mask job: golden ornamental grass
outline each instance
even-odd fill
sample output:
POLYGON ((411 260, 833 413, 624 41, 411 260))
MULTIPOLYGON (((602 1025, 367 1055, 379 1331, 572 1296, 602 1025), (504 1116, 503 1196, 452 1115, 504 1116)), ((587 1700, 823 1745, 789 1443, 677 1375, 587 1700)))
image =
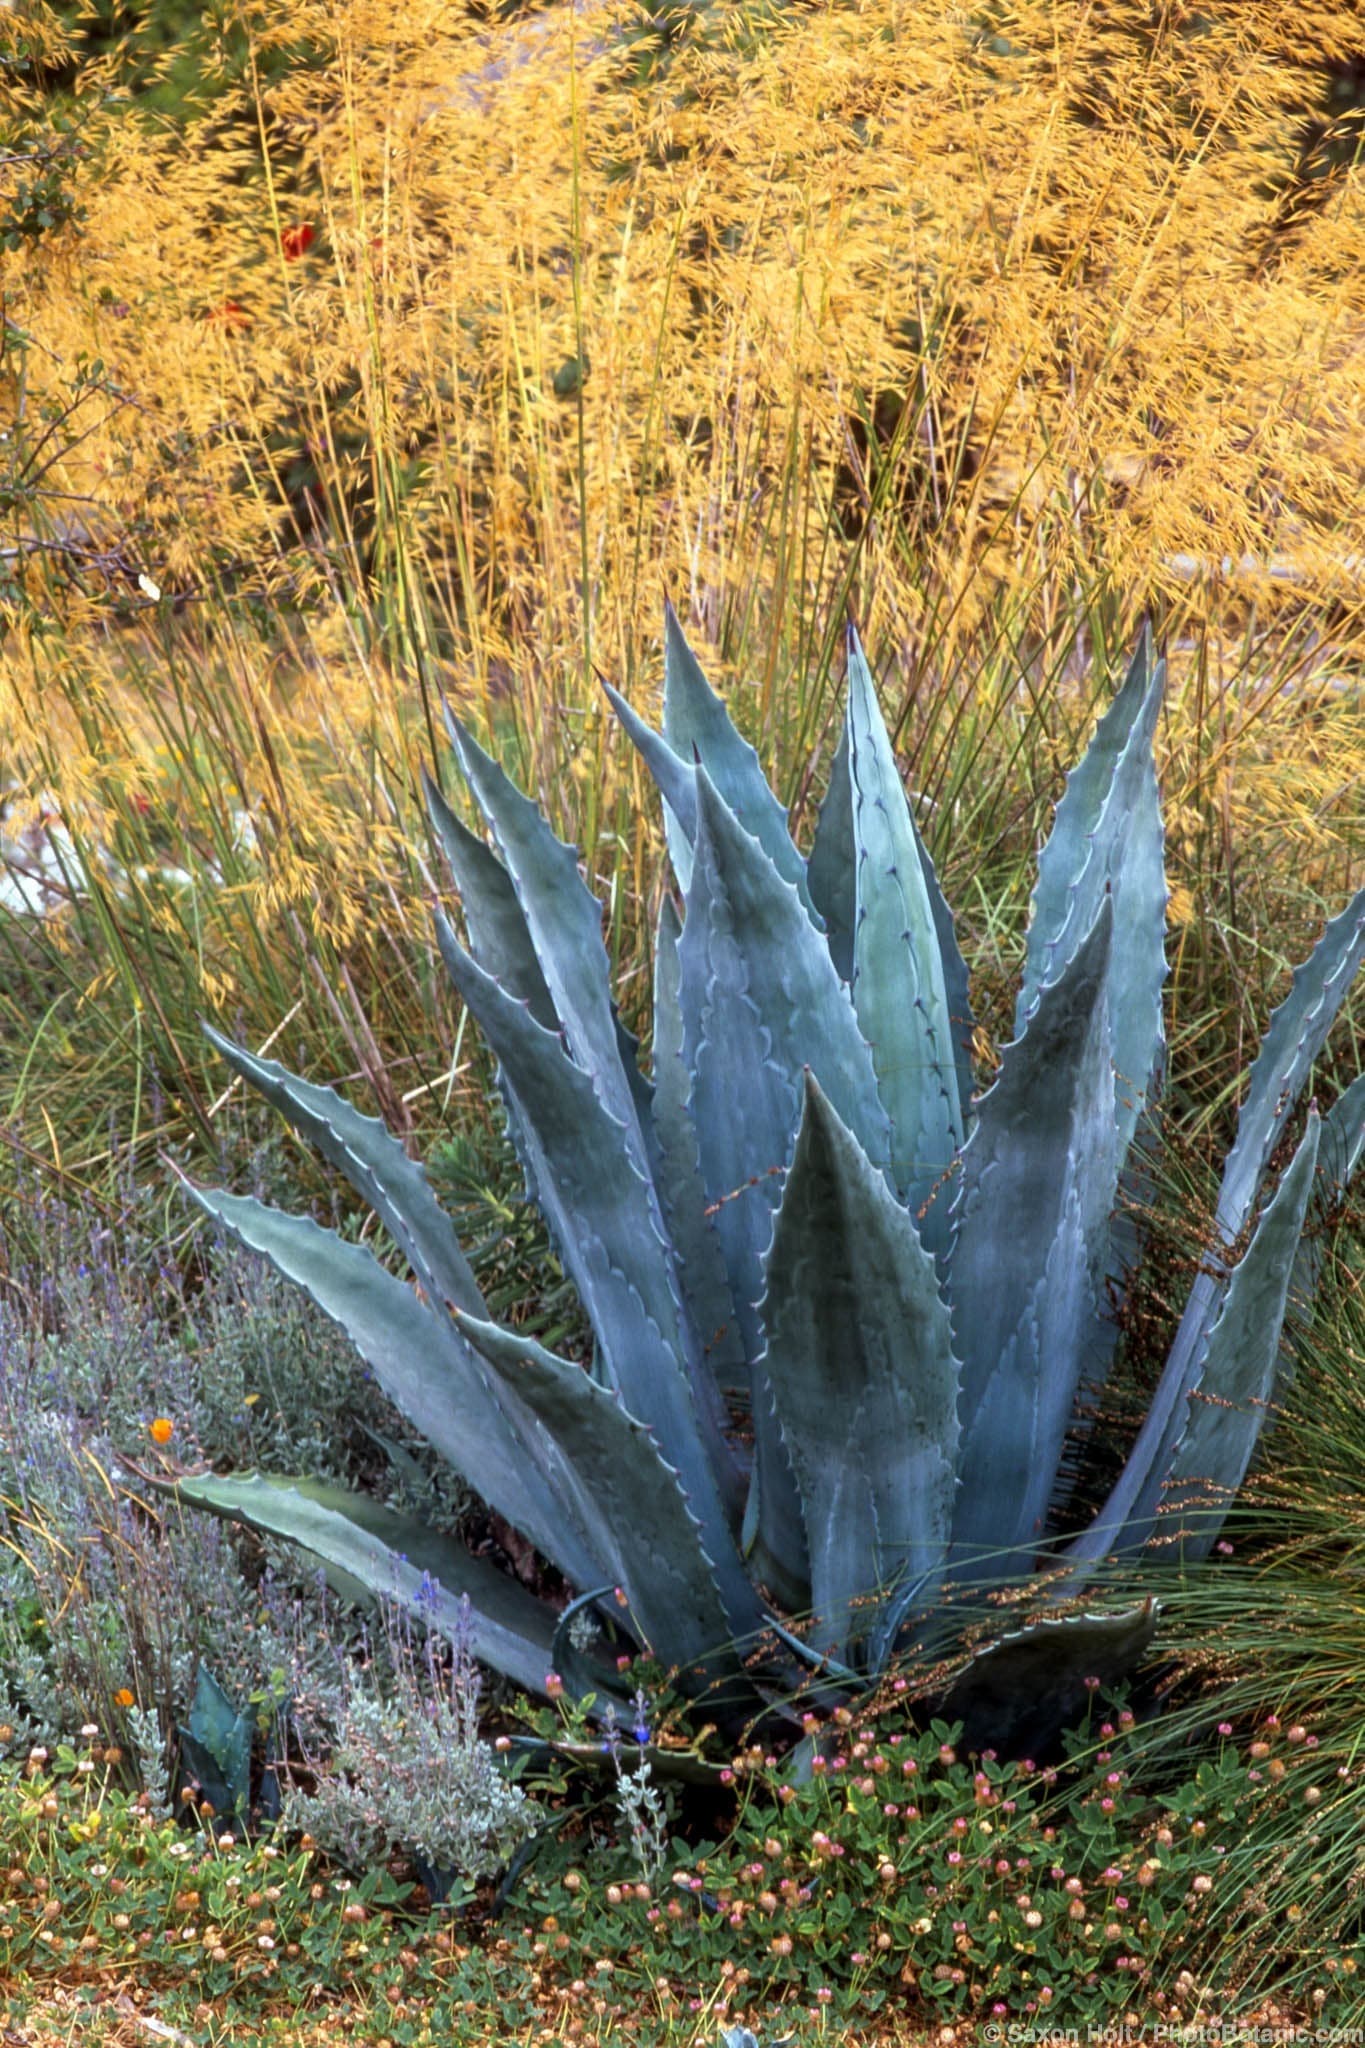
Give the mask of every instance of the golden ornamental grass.
MULTIPOLYGON (((431 755, 443 693, 489 724, 608 894, 613 944, 628 966, 656 855, 641 775, 603 719, 594 668, 649 700, 657 682, 660 587, 668 587, 743 722, 809 818, 802 763, 829 735, 832 655, 846 600, 884 662, 918 785, 949 809, 1011 772, 1024 795, 1000 827, 1027 843, 1087 712, 1076 688, 1150 609, 1173 647, 1177 685, 1166 740, 1178 928, 1196 916, 1206 878, 1286 858, 1315 893, 1339 895, 1358 863, 1365 287, 1362 166, 1299 177, 1323 60, 1348 44, 1354 9, 1263 1, 1209 10, 1076 0, 971 9, 893 1, 698 9, 664 65, 640 77, 648 10, 605 1, 491 29, 460 5, 235 3, 223 17, 249 55, 204 116, 161 128, 125 103, 94 114, 75 177, 86 218, 9 259, 4 401, 27 433, 45 400, 63 409, 60 458, 19 516, 30 591, 0 649, 0 743, 8 779, 55 793, 74 830, 173 858, 209 885, 116 899, 52 944, 86 959, 82 987, 138 1003, 185 1099, 208 1096, 189 1024, 205 997, 259 1038, 298 1000, 298 1029, 341 1033, 352 1071, 409 1094, 455 1049, 433 985, 412 980, 432 878, 406 843, 416 762, 431 755), (260 844, 247 859, 223 822, 238 807, 257 816, 260 844), (104 367, 82 393, 80 358, 104 367)), ((1252 947, 1292 952, 1246 921, 1252 947)))

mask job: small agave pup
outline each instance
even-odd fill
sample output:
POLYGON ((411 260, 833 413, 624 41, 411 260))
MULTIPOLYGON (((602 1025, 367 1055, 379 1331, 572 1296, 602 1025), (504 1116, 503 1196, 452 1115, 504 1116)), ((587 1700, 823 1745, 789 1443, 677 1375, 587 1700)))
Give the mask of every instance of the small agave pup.
MULTIPOLYGON (((470 831, 429 784, 427 800, 462 902, 467 944, 439 917, 437 940, 456 989, 490 1042, 522 1166, 597 1336, 591 1370, 494 1324, 426 1176, 376 1120, 212 1033, 225 1055, 371 1202, 417 1284, 330 1232, 246 1198, 196 1189, 201 1207, 298 1282, 345 1327, 391 1397, 473 1488, 556 1564, 604 1625, 627 1628, 695 1693, 718 1686, 756 1708, 803 1667, 851 1688, 913 1643, 940 1651, 996 1580, 1030 1573, 1066 1505, 1064 1442, 1114 1349, 1107 1294, 1122 1265, 1115 1218, 1124 1165, 1162 1071, 1165 883, 1153 739, 1164 675, 1145 640, 1065 792, 1040 863, 1014 1037, 987 1092, 974 1096, 967 974, 933 867, 915 827, 860 644, 849 632, 847 718, 809 860, 792 843, 784 813, 667 611, 663 735, 608 693, 659 786, 682 914, 666 895, 657 931, 652 1066, 646 1078, 612 1004, 599 912, 571 851, 459 724, 453 746, 493 843, 470 831)), ((1276 1189, 1261 1205, 1268 1162, 1365 948, 1364 890, 1300 968, 1250 1071, 1215 1218, 1225 1257, 1201 1268, 1132 1454, 1097 1517, 1061 1554, 1063 1589, 1078 1594, 1102 1562, 1177 1529, 1188 1557, 1206 1554, 1247 1468, 1275 1381, 1286 1303, 1315 1279, 1307 1211, 1350 1176, 1365 1141, 1365 1078, 1307 1125, 1276 1189)), ((469 1596, 479 1655, 534 1692, 553 1664, 605 1695, 606 1678, 573 1662, 564 1618, 458 1545, 367 1501, 291 1479, 187 1477, 182 1498, 297 1541, 354 1584, 422 1602, 440 1623, 469 1596)), ((1087 1672, 1118 1673, 1151 1635, 1151 1604, 1133 1614, 1047 1617, 979 1654, 948 1700, 967 1716, 984 1702, 1000 1747, 1067 1709, 1087 1672)))

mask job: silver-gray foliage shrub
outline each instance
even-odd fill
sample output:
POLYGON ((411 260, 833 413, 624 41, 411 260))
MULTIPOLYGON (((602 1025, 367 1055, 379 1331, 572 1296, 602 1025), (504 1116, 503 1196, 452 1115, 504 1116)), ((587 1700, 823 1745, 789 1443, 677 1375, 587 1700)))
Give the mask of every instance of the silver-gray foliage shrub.
POLYGON ((386 1634, 390 1652, 387 1674, 348 1665, 331 1697, 313 1698, 314 1730, 325 1737, 327 1756, 315 1759, 312 1790, 292 1783, 282 1800, 283 1825, 309 1835, 330 1858, 357 1872, 380 1866, 394 1853, 419 1858, 434 1873, 468 1882, 500 1870, 535 1827, 539 1810, 506 1775, 492 1746, 479 1733, 480 1679, 469 1652, 469 1626, 455 1628, 448 1666, 439 1659, 430 1635, 416 1645, 391 1616, 386 1634))
POLYGON ((336 1631, 335 1657, 356 1626, 336 1605, 319 1606, 314 1568, 275 1538, 245 1558, 236 1532, 186 1516, 150 1491, 139 1467, 161 1459, 147 1432, 158 1416, 174 1425, 169 1454, 178 1461, 239 1462, 271 1450, 341 1483, 365 1470, 393 1508, 420 1512, 433 1526, 454 1530, 468 1497, 451 1476, 420 1462, 421 1444, 372 1378, 355 1374, 352 1349, 334 1324, 260 1259, 225 1241, 213 1253, 204 1283, 192 1291, 160 1251, 150 1207, 131 1204, 117 1232, 35 1187, 28 1205, 42 1241, 36 1263, 0 1301, 0 1645, 0 1720, 18 1742, 61 1740, 91 1720, 147 1772, 164 1765, 172 1730, 189 1717, 201 1662, 241 1704, 269 1689, 298 1632, 284 1612, 289 1584, 314 1634, 325 1622, 336 1631), (394 1446, 396 1463, 376 1446, 377 1437, 394 1446))

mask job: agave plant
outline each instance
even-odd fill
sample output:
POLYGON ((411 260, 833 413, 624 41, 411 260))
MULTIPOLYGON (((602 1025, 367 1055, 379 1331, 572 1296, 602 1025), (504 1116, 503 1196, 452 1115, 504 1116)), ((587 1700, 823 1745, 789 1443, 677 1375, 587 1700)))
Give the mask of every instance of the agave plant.
MULTIPOLYGON (((849 630, 846 720, 809 858, 668 609, 663 734, 607 693, 660 789, 674 881, 657 921, 651 1072, 614 1009, 598 906, 567 847, 460 723, 449 721, 456 758, 493 843, 466 826, 429 781, 426 800, 462 904, 466 942, 438 915, 437 941, 455 988, 494 1051, 512 1139, 597 1340, 587 1365, 495 1324, 425 1174, 388 1132, 333 1093, 210 1033, 226 1057, 372 1204, 412 1277, 311 1222, 222 1191, 193 1190, 201 1208, 302 1286, 346 1329, 390 1396, 474 1490, 555 1564, 578 1593, 570 1611, 647 1646, 694 1695, 719 1682, 754 1700, 803 1669, 852 1687, 912 1643, 941 1640, 993 1583, 1051 1564, 1042 1619, 977 1656, 973 1684, 1007 1719, 1010 1692, 1053 1694, 1131 1657, 1151 1632, 1151 1608, 1098 1617, 1065 1612, 1107 1558, 1131 1556, 1174 1531, 1187 1558, 1207 1553, 1250 1460, 1275 1385, 1286 1307, 1315 1277, 1305 1217, 1355 1166, 1365 1139, 1365 1078, 1305 1128, 1271 1198, 1261 1201, 1269 1161, 1365 947, 1365 890, 1329 927, 1275 1015, 1248 1078, 1216 1213, 1217 1253, 1202 1262, 1132 1453, 1098 1514, 1062 1548, 1074 1441, 1115 1352, 1110 1296, 1128 1257, 1122 1182, 1162 1074, 1165 880, 1153 739, 1164 679, 1147 636, 1068 785, 1040 861, 1013 1037, 990 1088, 975 1094, 968 978, 949 913, 905 792, 857 634, 849 630)), ((421 1602, 438 1623, 470 1601, 478 1655, 535 1693, 584 1633, 483 1559, 374 1503, 290 1478, 187 1476, 182 1498, 301 1543, 350 1584, 421 1602)))

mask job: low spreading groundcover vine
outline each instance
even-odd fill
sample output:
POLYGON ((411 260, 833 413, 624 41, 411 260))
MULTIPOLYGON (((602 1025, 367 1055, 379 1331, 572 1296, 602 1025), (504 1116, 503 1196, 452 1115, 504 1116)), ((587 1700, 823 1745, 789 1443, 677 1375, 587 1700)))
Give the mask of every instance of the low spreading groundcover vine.
MULTIPOLYGON (((226 2000, 239 2012, 343 1998, 376 2011, 383 2036, 403 2048, 477 2038, 490 2009, 509 2027, 538 2024, 581 2045, 636 2038, 646 2013, 657 2037, 692 2044, 741 2023, 800 2042, 840 2025, 1008 2020, 1139 2027, 1237 2011, 1246 1951, 1224 1953, 1219 1930, 1234 1902, 1254 1900, 1274 1841, 1310 1856, 1317 1830, 1353 1823, 1354 1786, 1320 1772, 1313 1734, 1276 1716, 1238 1734, 1222 1723, 1214 1750, 1154 1794, 1140 1765, 1142 1729, 1126 1706, 1099 1704, 1058 1767, 961 1756, 950 1724, 914 1729, 894 1688, 859 1715, 841 1707, 820 1723, 821 1763, 803 1787, 784 1782, 758 1749, 733 1759, 736 1812, 722 1842, 671 1840, 650 1881, 630 1828, 603 1826, 582 1798, 558 1814, 530 1870, 474 1915, 432 1909, 412 1883, 379 1866, 355 1882, 320 1858, 310 1840, 246 1839, 188 1800, 179 1826, 118 1787, 118 1755, 88 1726, 77 1745, 14 1751, 0 1769, 0 1979, 98 1985, 113 1968, 163 1999, 161 2009, 203 2029, 226 2000)), ((1328 2024, 1360 2012, 1365 1943, 1319 1941, 1298 1909, 1263 1926, 1261 1948, 1277 1952, 1284 2014, 1328 2024)), ((560 1736, 587 1730, 581 1706, 561 1701, 560 1736)))
MULTIPOLYGON (((665 1885, 644 1883, 625 1843, 580 1870, 525 1881, 539 1918, 533 1953, 543 1980, 573 1985, 627 1971, 650 1978, 670 2003, 695 2006, 697 1984, 720 1983, 715 2012, 755 2024, 776 2007, 832 2018, 863 2014, 945 2020, 1003 2018, 1142 2025, 1246 2007, 1248 1946, 1224 1944, 1221 1931, 1234 1904, 1253 1907, 1267 1873, 1294 1858, 1309 1864, 1323 1829, 1359 1826, 1354 1775, 1319 1770, 1315 1736, 1278 1716, 1241 1733, 1221 1722, 1212 1748, 1161 1780, 1143 1760, 1146 1731, 1128 1706, 1091 1697, 1093 1710, 1057 1765, 962 1754, 959 1727, 938 1720, 916 1730, 897 1695, 903 1679, 868 1709, 805 1719, 822 1744, 807 1784, 785 1783, 758 1745, 733 1761, 739 1813, 722 1843, 672 1843, 674 1862, 665 1885)), ((1262 1927, 1257 1982, 1264 1983, 1267 1947, 1278 1959, 1270 1977, 1297 2013, 1343 2017, 1360 2009, 1365 1946, 1358 1937, 1319 1941, 1302 1906, 1262 1927)))

